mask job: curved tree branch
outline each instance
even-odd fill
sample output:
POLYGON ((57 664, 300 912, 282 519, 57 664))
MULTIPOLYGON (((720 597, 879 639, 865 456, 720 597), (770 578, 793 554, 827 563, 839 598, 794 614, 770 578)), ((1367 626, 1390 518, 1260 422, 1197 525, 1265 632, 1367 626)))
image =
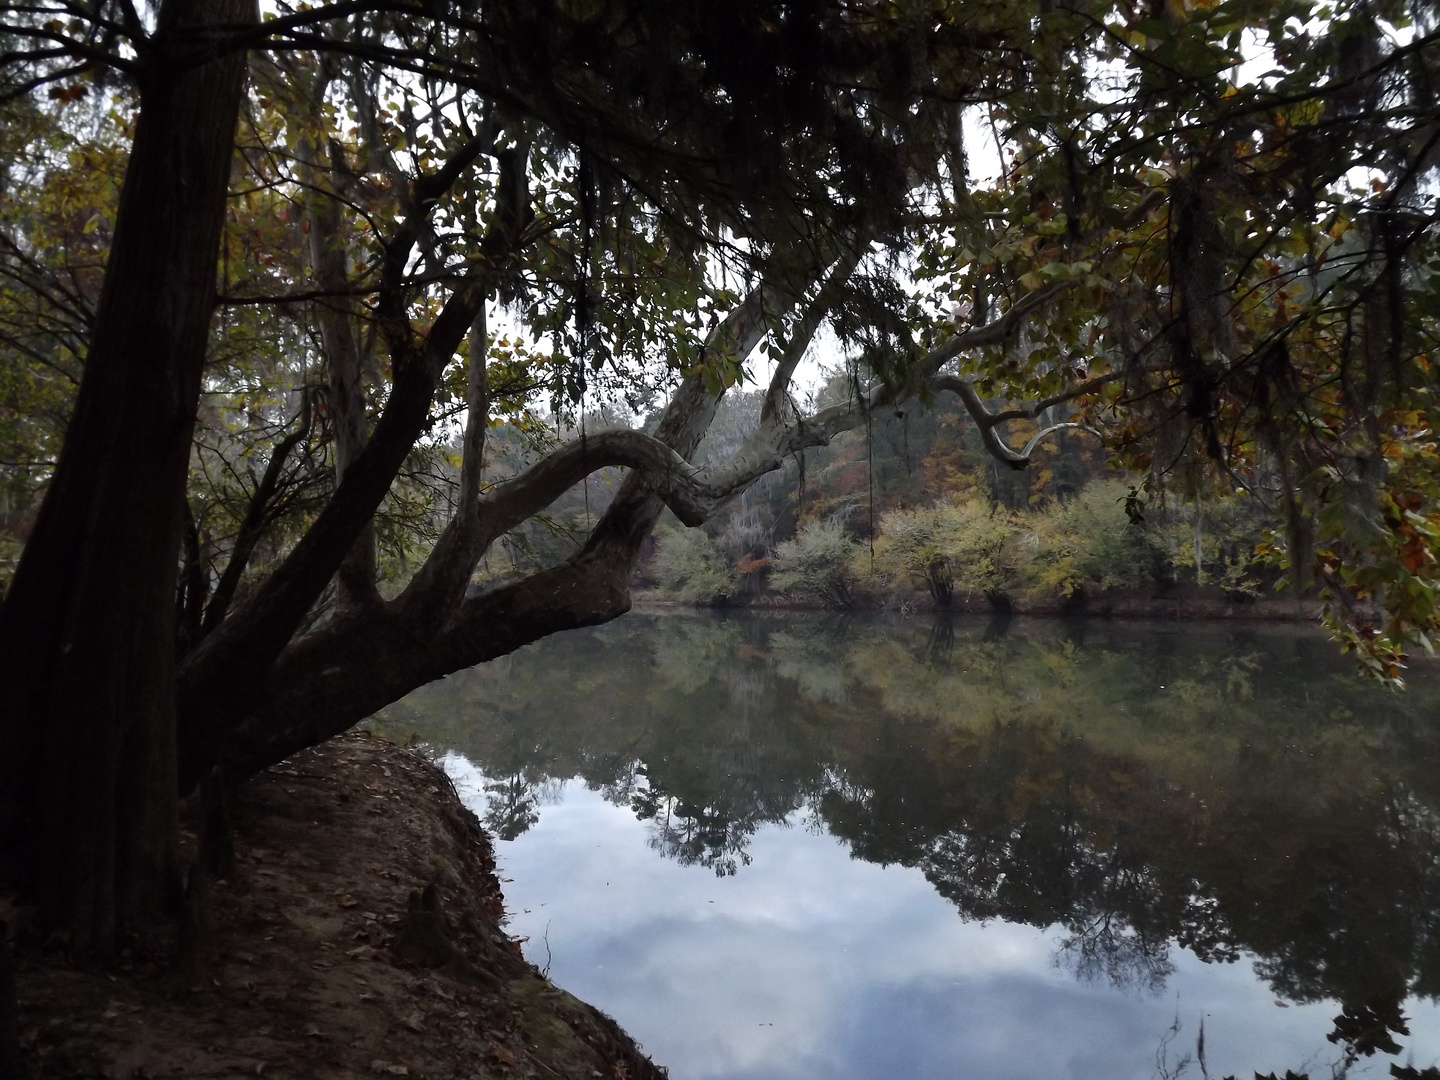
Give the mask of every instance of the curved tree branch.
MULTIPOLYGON (((228 730, 256 700, 264 680, 374 514, 428 420, 430 405, 441 375, 472 324, 486 296, 490 278, 502 268, 494 265, 459 281, 421 343, 415 341, 400 285, 382 290, 378 311, 392 350, 393 389, 368 443, 350 464, 329 503, 289 555, 258 591, 188 655, 176 678, 181 757, 212 758, 228 730), (203 721, 197 714, 200 702, 205 702, 203 721)), ((443 193, 493 141, 488 131, 471 139, 437 171, 413 182, 416 209, 386 247, 382 280, 398 284, 426 216, 443 193)))
POLYGON ((769 384, 762 407, 761 425, 783 421, 783 413, 793 375, 820 326, 838 301, 846 283, 858 265, 863 254, 864 244, 857 241, 847 247, 832 267, 819 293, 808 306, 792 332, 769 384))
MULTIPOLYGON (((532 514, 547 505, 565 489, 593 471, 575 460, 576 449, 592 444, 598 436, 588 436, 583 442, 562 446, 558 463, 551 454, 521 475, 531 477, 518 487, 513 479, 486 498, 476 498, 474 515, 459 514, 449 523, 424 564, 394 604, 408 616, 434 622, 447 617, 462 597, 469 575, 491 542, 526 517, 505 517, 505 503, 533 505, 532 514), (496 527, 488 517, 498 509, 507 523, 496 527)), ((764 335, 767 295, 773 305, 777 297, 773 288, 760 285, 712 330, 705 349, 722 350, 732 356, 747 357, 764 335)), ((686 452, 692 452, 709 425, 718 396, 708 395, 699 372, 688 377, 670 403, 655 437, 662 446, 685 446, 686 439, 675 431, 675 417, 686 411, 695 435, 686 452), (692 405, 699 411, 688 413, 692 405)), ((643 479, 634 476, 626 481, 610 508, 625 507, 635 498, 643 479)), ((618 515, 608 512, 596 529, 615 523, 618 515)))
MULTIPOLYGON (((775 409, 741 451, 720 465, 700 469, 688 460, 711 423, 719 399, 698 370, 686 378, 669 403, 654 436, 634 431, 605 432, 565 444, 525 471, 476 499, 473 514, 451 522, 430 560, 399 599, 360 618, 339 619, 292 643, 277 657, 220 734, 231 767, 241 776, 338 732, 417 685, 504 653, 548 633, 609 620, 628 610, 633 563, 662 506, 668 505, 687 524, 701 524, 728 500, 799 449, 820 444, 862 423, 866 411, 848 403, 787 425, 775 409), (502 533, 534 515, 587 474, 610 465, 632 470, 582 550, 564 564, 468 599, 451 587, 457 565, 463 582, 485 548, 502 533)), ((792 306, 812 287, 817 275, 812 259, 808 269, 779 266, 712 332, 706 348, 746 357, 769 330, 768 313, 792 306)), ((920 373, 931 376, 965 350, 1004 342, 1026 316, 1063 291, 1064 283, 1028 295, 993 323, 957 334, 921 358, 920 373)), ((903 398, 914 391, 878 387, 868 397, 870 409, 903 398)), ((182 754, 182 786, 201 758, 182 754)), ((839 287, 831 275, 820 296, 839 287)), ((812 306, 803 322, 820 323, 812 306)))
POLYGON ((990 413, 971 382, 954 375, 938 375, 930 378, 930 386, 937 390, 947 390, 957 394, 979 429, 987 451, 998 460, 1016 470, 1029 466, 1032 453, 1042 439, 1058 430, 1071 429, 1083 430, 1103 440, 1101 433, 1084 424, 1064 423, 1048 426, 1031 438, 1022 451, 1013 450, 1001 437, 997 429, 1003 423, 1016 419, 1032 419, 1050 407, 1076 399, 1121 376, 1116 373, 1107 373, 1024 409, 1011 409, 998 413, 990 413))

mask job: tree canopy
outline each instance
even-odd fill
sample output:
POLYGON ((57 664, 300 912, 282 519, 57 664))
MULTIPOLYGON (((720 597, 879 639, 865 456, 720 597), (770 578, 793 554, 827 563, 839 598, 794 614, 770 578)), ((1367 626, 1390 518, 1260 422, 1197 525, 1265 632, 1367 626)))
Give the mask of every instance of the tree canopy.
MULTIPOLYGON (((1327 598, 1330 624, 1379 676, 1393 680, 1440 626, 1440 501, 1433 367, 1440 316, 1436 214, 1438 10, 1425 0, 1165 0, 1149 8, 1104 0, 764 2, 346 0, 258 9, 242 0, 35 1, 0 16, 0 432, 7 529, 28 540, 0 619, 0 645, 22 674, 5 692, 3 844, 24 881, 46 879, 35 816, 87 836, 65 793, 113 788, 118 760, 149 761, 148 791, 235 780, 350 725, 416 686, 563 628, 609 620, 628 608, 631 570, 664 504, 693 526, 791 458, 910 400, 956 394, 991 455, 1017 469, 1056 428, 1082 428, 1156 489, 1244 492, 1275 521, 1266 555, 1327 598), (570 554, 476 592, 467 586, 488 552, 589 476, 627 469, 570 554), (764 394, 759 426, 727 455, 697 465, 696 452, 726 392, 753 382, 764 394), (848 390, 811 410, 792 383, 823 330, 845 356, 848 390), (604 401, 657 413, 649 431, 591 424, 604 401), (81 731, 101 732, 92 775, 58 753, 81 731), (150 641, 145 658, 117 658, 115 640, 150 641)), ((127 896, 123 834, 96 871, 127 896)), ((73 914, 102 949, 114 921, 73 914)), ((159 793, 146 822, 174 816, 159 793)), ((44 887, 66 894, 90 869, 44 887)))

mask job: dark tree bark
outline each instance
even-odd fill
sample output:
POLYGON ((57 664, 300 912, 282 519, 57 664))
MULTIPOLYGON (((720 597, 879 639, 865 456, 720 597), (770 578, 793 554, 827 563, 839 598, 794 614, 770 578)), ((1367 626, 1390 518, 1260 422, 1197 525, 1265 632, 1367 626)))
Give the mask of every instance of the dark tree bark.
POLYGON ((177 655, 183 655, 200 636, 204 611, 209 595, 209 581, 203 566, 202 541, 199 528, 187 501, 182 501, 182 554, 175 608, 177 624, 176 641, 177 655))
POLYGON ((0 1080, 23 1080, 25 1072, 19 1039, 19 1018, 14 965, 9 938, 10 928, 5 921, 0 921, 0 1080))
MULTIPOLYGON (((493 131, 479 134, 435 171, 411 182, 410 202, 417 208, 386 244, 376 318, 387 338, 393 373, 391 392, 368 440, 348 465, 331 499, 294 549, 255 594, 187 656, 177 684, 179 784, 186 793, 215 765, 233 774, 229 758, 233 733, 276 677, 274 667, 322 593, 355 549, 413 446, 427 426, 432 399, 444 369, 467 334, 486 299, 485 275, 462 278, 423 338, 417 337, 406 313, 405 266, 426 222, 426 214, 476 159, 493 148, 493 131)), ((379 603, 343 611, 338 624, 352 628, 367 620, 383 621, 384 609, 379 603)), ((496 274, 507 269, 513 241, 501 236, 489 248, 496 274)))
MULTIPOLYGON (((431 587, 450 567, 429 564, 417 575, 415 591, 372 611, 341 617, 291 644, 245 698, 246 712, 226 731, 214 722, 219 697, 204 668, 188 665, 181 677, 181 784, 198 782, 205 764, 223 756, 228 773, 237 781, 341 732, 417 686, 514 650, 551 633, 613 620, 630 608, 630 582, 641 547, 665 504, 652 471, 632 471, 582 550, 568 562, 473 599, 451 602, 450 589, 431 587)), ((547 477, 544 462, 533 471, 534 489, 507 495, 503 485, 489 501, 465 500, 472 517, 453 520, 430 559, 470 568, 492 538, 542 508, 579 478, 563 471, 547 477)), ((686 459, 694 453, 714 417, 719 399, 698 375, 688 378, 673 396, 655 436, 686 459)), ((764 298, 776 290, 761 287, 714 332, 711 345, 747 355, 765 331, 764 298)))
POLYGON ((175 895, 176 796, 174 742, 175 585, 191 439, 215 291, 218 246, 245 67, 243 52, 212 56, 213 27, 258 22, 255 0, 165 0, 156 32, 142 50, 141 106, 83 379, 60 459, 0 617, 0 652, 9 666, 0 693, 0 854, 9 870, 79 952, 102 954, 167 910, 175 895))

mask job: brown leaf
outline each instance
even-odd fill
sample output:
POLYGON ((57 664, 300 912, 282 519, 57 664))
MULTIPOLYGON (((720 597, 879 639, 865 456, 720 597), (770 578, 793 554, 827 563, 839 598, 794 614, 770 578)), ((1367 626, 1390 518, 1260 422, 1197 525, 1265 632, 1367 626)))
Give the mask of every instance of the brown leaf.
POLYGON ((514 1051, 507 1047, 501 1044, 496 1044, 491 1046, 491 1054, 497 1062, 507 1065, 514 1064, 516 1059, 514 1051))
POLYGON ((423 1020, 423 1016, 418 1010, 401 1020, 402 1025, 414 1032, 420 1033, 425 1031, 423 1020))

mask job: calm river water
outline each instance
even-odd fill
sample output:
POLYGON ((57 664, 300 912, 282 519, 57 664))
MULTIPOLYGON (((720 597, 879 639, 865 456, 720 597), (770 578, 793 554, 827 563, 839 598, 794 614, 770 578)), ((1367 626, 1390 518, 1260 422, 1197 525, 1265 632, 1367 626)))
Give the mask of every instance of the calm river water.
POLYGON ((1116 1080, 1306 1072, 1316 1080, 1353 1059, 1350 1075, 1388 1076, 1391 1063, 1424 1069, 1440 1059, 1440 670, 1416 670, 1403 696, 1365 685, 1324 636, 1291 628, 1014 620, 1007 626, 957 620, 694 614, 632 615, 600 628, 559 635, 419 690, 374 720, 387 736, 420 741, 444 762, 467 801, 496 834, 513 930, 556 982, 614 1016, 674 1078, 1078 1078, 1116 1080))

